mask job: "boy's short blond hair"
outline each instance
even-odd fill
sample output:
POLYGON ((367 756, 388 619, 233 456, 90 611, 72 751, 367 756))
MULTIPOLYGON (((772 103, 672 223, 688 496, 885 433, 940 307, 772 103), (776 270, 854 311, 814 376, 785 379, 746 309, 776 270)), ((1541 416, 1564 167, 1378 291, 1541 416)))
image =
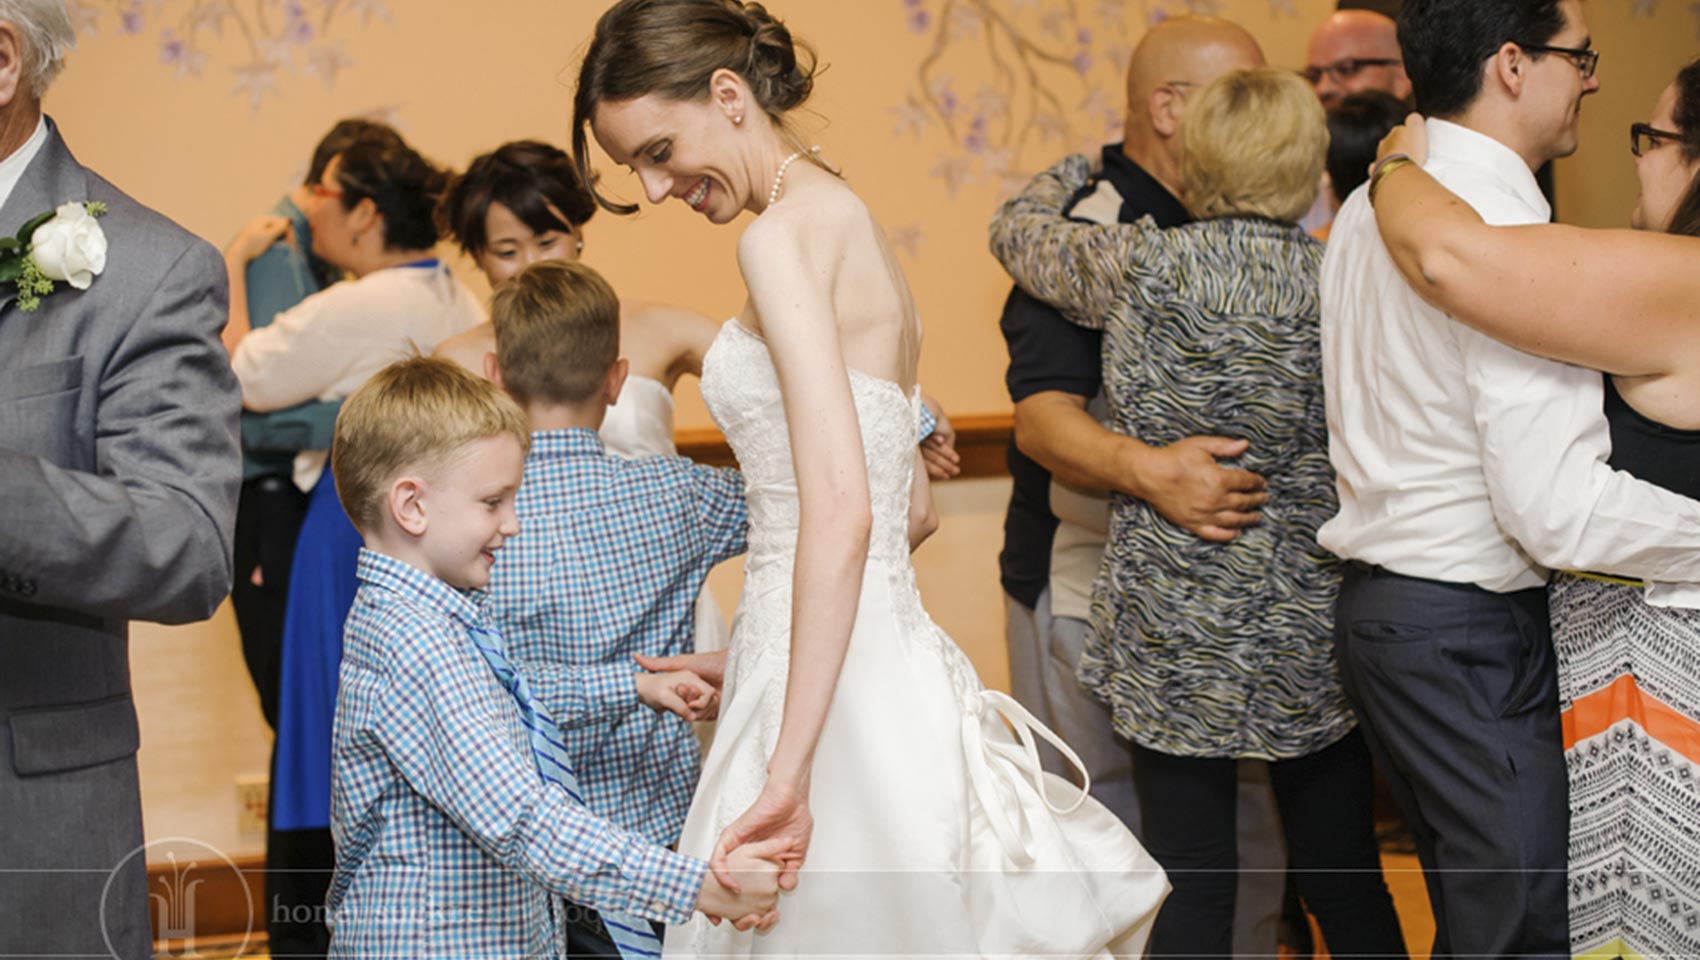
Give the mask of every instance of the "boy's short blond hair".
POLYGON ((415 355, 380 370, 344 402, 335 424, 330 465, 342 505, 354 525, 365 534, 381 528, 391 483, 408 472, 433 473, 452 460, 466 445, 474 441, 504 434, 514 437, 524 451, 529 449, 530 435, 523 412, 500 389, 449 360, 415 355))
POLYGON ((1247 214, 1295 223, 1308 211, 1318 194, 1329 142, 1326 115, 1313 89, 1298 74, 1268 67, 1224 73, 1189 100, 1184 117, 1180 169, 1185 205, 1198 219, 1247 214))
POLYGON ((535 401, 556 404, 578 404, 591 398, 603 384, 619 353, 619 302, 611 286, 591 268, 573 261, 542 261, 529 266, 495 291, 490 310, 497 343, 497 361, 505 388, 521 403, 535 401))

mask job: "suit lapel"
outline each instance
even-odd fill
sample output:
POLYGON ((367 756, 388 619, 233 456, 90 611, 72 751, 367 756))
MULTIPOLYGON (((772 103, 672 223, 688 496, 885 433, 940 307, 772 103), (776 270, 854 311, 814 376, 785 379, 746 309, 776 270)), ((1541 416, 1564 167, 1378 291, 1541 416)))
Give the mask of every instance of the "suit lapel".
MULTIPOLYGON (((70 153, 51 118, 47 118, 48 132, 40 150, 30 162, 5 203, 0 206, 0 236, 13 236, 31 218, 54 209, 62 203, 87 201, 88 187, 86 172, 70 153)), ((0 283, 0 310, 7 308, 15 301, 17 292, 16 283, 0 283)))

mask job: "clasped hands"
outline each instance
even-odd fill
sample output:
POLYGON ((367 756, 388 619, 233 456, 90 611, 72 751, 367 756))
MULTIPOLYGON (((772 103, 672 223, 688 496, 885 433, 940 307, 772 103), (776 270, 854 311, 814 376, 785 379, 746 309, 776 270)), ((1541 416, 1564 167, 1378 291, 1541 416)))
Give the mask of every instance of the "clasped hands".
POLYGON ((715 653, 693 654, 664 657, 634 656, 636 663, 649 673, 639 673, 636 678, 637 692, 640 702, 654 711, 672 713, 688 721, 705 721, 716 719, 724 673, 725 651, 715 653))
MULTIPOLYGON (((778 921, 777 901, 779 890, 794 890, 814 823, 806 805, 807 783, 788 789, 770 779, 754 806, 724 831, 713 852, 697 906, 714 924, 731 919, 736 929, 766 931, 778 921)), ((693 685, 700 683, 712 691, 712 706, 707 710, 692 708, 695 716, 671 710, 688 719, 712 719, 724 679, 725 652, 664 657, 636 656, 636 662, 651 673, 640 677, 640 698, 645 682, 663 686, 662 696, 670 695, 689 707, 703 698, 693 685)))
POLYGON ((753 928, 763 932, 778 922, 777 893, 796 889, 798 873, 806 855, 814 822, 807 804, 808 782, 792 785, 770 778, 754 804, 722 832, 710 859, 711 878, 715 885, 738 897, 755 897, 771 904, 764 914, 746 914, 733 923, 739 931, 753 928))

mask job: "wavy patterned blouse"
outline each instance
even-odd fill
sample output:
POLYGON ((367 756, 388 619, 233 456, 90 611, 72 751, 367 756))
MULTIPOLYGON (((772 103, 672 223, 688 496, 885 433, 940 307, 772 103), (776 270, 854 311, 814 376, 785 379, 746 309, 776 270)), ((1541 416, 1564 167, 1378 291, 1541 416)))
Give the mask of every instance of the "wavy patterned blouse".
POLYGON ((1059 308, 1073 323, 1105 330, 1103 369, 1114 429, 1158 446, 1202 434, 1248 439, 1250 446, 1237 465, 1267 477, 1270 497, 1261 521, 1227 544, 1208 542, 1169 522, 1139 499, 1115 495, 1105 561, 1094 586, 1091 625, 1080 667, 1080 682, 1111 706, 1118 732, 1151 750, 1181 756, 1285 759, 1309 755, 1337 741, 1355 726, 1332 659, 1333 610, 1339 582, 1339 562, 1316 543, 1316 529, 1337 510, 1328 454, 1320 362, 1318 280, 1323 247, 1295 226, 1257 218, 1222 218, 1162 231, 1148 217, 1136 224, 1089 225, 1064 218, 1065 204, 1091 176, 1087 160, 1076 155, 1041 174, 996 214, 991 227, 991 249, 1022 288, 1059 308))

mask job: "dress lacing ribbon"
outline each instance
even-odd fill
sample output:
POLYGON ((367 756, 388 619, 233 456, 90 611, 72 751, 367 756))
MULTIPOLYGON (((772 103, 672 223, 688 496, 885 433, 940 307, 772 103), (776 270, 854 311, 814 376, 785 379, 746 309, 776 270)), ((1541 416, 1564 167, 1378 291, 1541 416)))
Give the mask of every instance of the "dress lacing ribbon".
POLYGON ((962 725, 966 764, 972 787, 1008 859, 1021 866, 1031 865, 1035 859, 1026 839, 1032 835, 1028 810, 1019 802, 1021 781, 1030 780, 1039 798, 1052 813, 1062 816, 1073 812, 1083 804, 1091 787, 1090 776, 1081 759, 1065 742, 1014 699, 996 690, 980 690, 965 695, 962 725), (1053 746, 1079 771, 1082 787, 1072 803, 1064 807, 1052 801, 1036 743, 1041 739, 1053 746), (982 725, 988 711, 1008 724, 1018 743, 988 742, 982 725), (1001 781, 1018 802, 1006 805, 1001 800, 996 781, 1001 781))

